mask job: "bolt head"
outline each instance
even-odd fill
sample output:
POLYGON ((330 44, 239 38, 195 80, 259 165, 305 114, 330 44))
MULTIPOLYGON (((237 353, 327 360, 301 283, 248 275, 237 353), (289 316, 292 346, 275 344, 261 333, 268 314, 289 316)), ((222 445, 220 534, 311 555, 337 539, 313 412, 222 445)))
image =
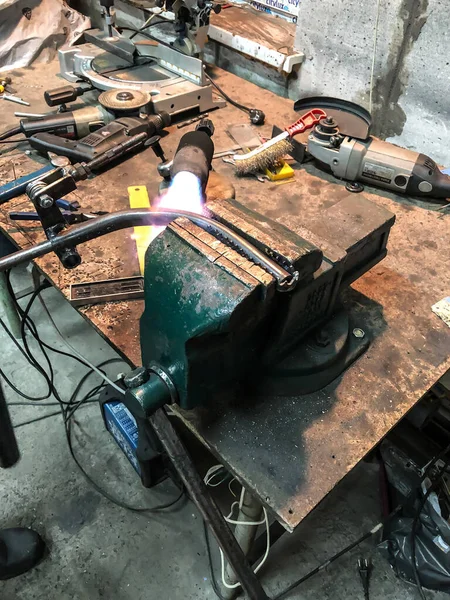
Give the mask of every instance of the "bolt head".
POLYGON ((365 337, 365 331, 360 328, 354 328, 352 334, 353 332, 354 337, 361 339, 365 337))
POLYGON ((321 329, 316 332, 315 339, 316 344, 321 347, 325 347, 329 345, 331 341, 329 336, 327 332, 321 329))
POLYGON ((43 208, 49 208, 53 205, 54 201, 53 200, 50 196, 46 195, 44 195, 40 197, 38 201, 40 206, 43 208))
POLYGON ((126 101, 133 100, 134 98, 134 96, 132 92, 128 91, 121 91, 123 92, 119 92, 116 96, 117 100, 122 101, 126 101))
POLYGON ((140 367, 127 374, 124 378, 124 383, 127 388, 135 388, 140 386, 147 382, 149 378, 149 374, 148 370, 144 367, 140 367))

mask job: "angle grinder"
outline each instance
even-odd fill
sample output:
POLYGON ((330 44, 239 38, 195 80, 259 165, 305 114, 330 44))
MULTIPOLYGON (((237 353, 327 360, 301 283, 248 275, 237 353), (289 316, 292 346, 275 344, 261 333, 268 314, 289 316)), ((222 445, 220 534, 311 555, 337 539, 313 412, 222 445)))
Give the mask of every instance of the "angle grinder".
POLYGON ((59 111, 37 119, 29 118, 20 120, 18 127, 0 134, 0 140, 5 140, 22 132, 28 138, 38 133, 47 133, 74 140, 83 138, 110 123, 118 116, 136 116, 141 112, 147 112, 151 102, 151 97, 150 93, 133 90, 114 89, 103 92, 98 98, 98 105, 89 105, 70 111, 65 108, 66 103, 74 101, 80 96, 93 88, 77 87, 68 85, 46 91, 44 95, 47 104, 52 107, 59 106, 59 111))
POLYGON ((331 117, 327 117, 316 126, 308 138, 307 150, 316 160, 330 168, 335 177, 353 182, 362 182, 413 196, 440 199, 450 197, 450 177, 441 172, 435 162, 428 156, 370 137, 363 140, 341 134, 337 122, 331 117))
MULTIPOLYGON (((371 116, 366 110, 354 103, 331 97, 315 97, 298 100, 293 107, 298 111, 305 111, 312 107, 324 109, 327 115, 314 128, 308 138, 307 150, 317 161, 338 178, 353 182, 360 182, 412 196, 433 199, 444 199, 450 197, 450 177, 442 173, 434 161, 425 155, 370 136, 371 116)), ((361 191, 362 185, 356 185, 354 191, 361 191)))

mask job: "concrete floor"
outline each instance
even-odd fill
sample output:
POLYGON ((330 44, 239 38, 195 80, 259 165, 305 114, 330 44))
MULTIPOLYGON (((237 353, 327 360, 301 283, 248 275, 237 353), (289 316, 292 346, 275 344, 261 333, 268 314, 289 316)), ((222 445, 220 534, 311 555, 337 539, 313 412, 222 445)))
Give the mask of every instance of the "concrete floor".
MULTIPOLYGON (((77 469, 69 454, 60 415, 16 429, 22 460, 12 469, 0 472, 0 528, 19 525, 33 527, 43 535, 50 549, 49 555, 35 570, 19 578, 0 583, 0 600, 74 599, 81 600, 149 600, 160 598, 171 600, 211 600, 216 597, 211 589, 208 565, 202 533, 202 520, 191 502, 183 502, 172 512, 147 516, 129 512, 113 505, 92 489, 77 469)), ((298 528, 294 534, 285 536, 275 544, 261 575, 267 591, 272 596, 369 529, 379 520, 377 472, 373 465, 363 464, 355 469, 298 528)), ((76 449, 84 466, 111 493, 136 506, 152 506, 175 496, 176 490, 169 481, 150 491, 142 489, 136 475, 121 452, 104 429, 97 405, 92 405, 77 412, 76 449)), ((290 594, 289 598, 308 599, 358 600, 363 598, 362 588, 356 566, 357 557, 372 556, 374 565, 370 598, 374 600, 415 600, 419 595, 414 588, 396 579, 386 561, 377 555, 373 539, 341 559, 290 594)), ((114 352, 104 341, 54 289, 48 289, 43 295, 55 320, 72 344, 96 364, 114 356, 114 352)), ((44 388, 39 376, 29 367, 1 329, 2 368, 22 390, 36 394, 44 388)), ((57 386, 66 400, 86 370, 75 361, 53 354, 57 386)), ((66 349, 37 301, 32 315, 44 340, 62 349, 66 349)), ((42 414, 55 411, 56 407, 11 406, 13 422, 18 423, 42 414)), ((14 274, 15 287, 20 290, 31 285, 28 272, 23 270, 14 274)), ((115 364, 105 368, 111 377, 126 369, 126 365, 115 364)), ((4 386, 9 403, 22 400, 12 391, 4 386)), ((233 500, 223 485, 222 499, 228 504, 233 500)), ((427 593, 427 598, 444 599, 448 595, 427 593)), ((97 383, 98 377, 92 377, 85 390, 97 383)))

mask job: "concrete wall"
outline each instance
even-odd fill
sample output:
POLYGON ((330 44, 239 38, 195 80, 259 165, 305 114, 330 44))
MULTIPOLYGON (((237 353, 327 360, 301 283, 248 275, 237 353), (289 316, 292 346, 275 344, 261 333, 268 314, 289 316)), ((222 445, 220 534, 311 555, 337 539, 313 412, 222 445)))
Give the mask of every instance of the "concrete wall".
MULTIPOLYGON (((442 164, 450 166, 450 148, 448 142, 450 115, 450 40, 448 34, 450 3, 446 0, 381 0, 374 71, 373 104, 374 133, 397 144, 424 152, 442 164)), ((377 0, 321 0, 319 12, 317 0, 301 0, 295 45, 307 57, 300 69, 298 80, 290 85, 290 96, 328 95, 340 97, 357 102, 368 108, 377 6, 377 0)))

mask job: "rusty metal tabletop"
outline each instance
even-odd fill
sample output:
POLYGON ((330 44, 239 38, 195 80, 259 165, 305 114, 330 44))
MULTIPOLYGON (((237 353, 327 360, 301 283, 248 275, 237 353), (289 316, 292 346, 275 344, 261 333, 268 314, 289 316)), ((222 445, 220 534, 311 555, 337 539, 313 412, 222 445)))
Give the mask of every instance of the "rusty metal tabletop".
MULTIPOLYGON (((355 321, 374 339, 369 350, 338 379, 320 392, 297 398, 260 398, 257 402, 245 403, 222 414, 180 413, 181 417, 196 435, 271 511, 288 530, 292 530, 325 496, 354 465, 362 459, 450 366, 450 329, 430 310, 433 304, 450 293, 450 215, 419 202, 367 188, 364 195, 396 214, 388 245, 388 256, 354 283, 347 299, 355 321)), ((295 182, 287 184, 260 183, 253 179, 235 179, 231 166, 215 159, 214 169, 233 180, 238 201, 300 232, 323 212, 348 195, 344 185, 309 165, 296 166, 295 182)), ((50 255, 35 261, 49 279, 67 297, 70 283, 139 274, 132 230, 125 230, 79 246, 84 263, 73 271, 65 271, 56 258, 50 255)), ((150 197, 156 194, 160 179, 156 171, 157 158, 147 149, 92 180, 80 183, 73 197, 79 200, 83 210, 118 210, 128 207, 127 186, 147 185, 150 197)), ((82 308, 80 312, 132 365, 140 364, 139 319, 143 306, 141 301, 111 303, 82 308)), ((255 103, 266 112, 269 122, 282 126, 297 119, 292 103, 226 72, 216 69, 217 80, 231 96, 244 103, 255 103)), ((59 67, 56 62, 12 72, 13 84, 19 94, 31 103, 30 112, 47 111, 41 92, 62 82, 56 76, 59 67)), ((40 228, 28 223, 20 226, 7 220, 9 210, 30 210, 31 206, 23 196, 0 206, 0 227, 21 248, 44 239, 40 228)), ((26 144, 17 149, 0 147, 0 184, 41 167, 36 154, 25 155, 26 144)), ((247 116, 233 107, 228 106, 210 114, 216 126, 215 141, 217 152, 234 144, 225 132, 228 125, 248 122, 247 116)), ((13 126, 18 105, 1 102, 0 131, 13 126)), ((172 128, 162 144, 168 155, 172 156, 181 135, 189 129, 172 128)), ((262 128, 263 135, 272 131, 269 125, 262 128)))

